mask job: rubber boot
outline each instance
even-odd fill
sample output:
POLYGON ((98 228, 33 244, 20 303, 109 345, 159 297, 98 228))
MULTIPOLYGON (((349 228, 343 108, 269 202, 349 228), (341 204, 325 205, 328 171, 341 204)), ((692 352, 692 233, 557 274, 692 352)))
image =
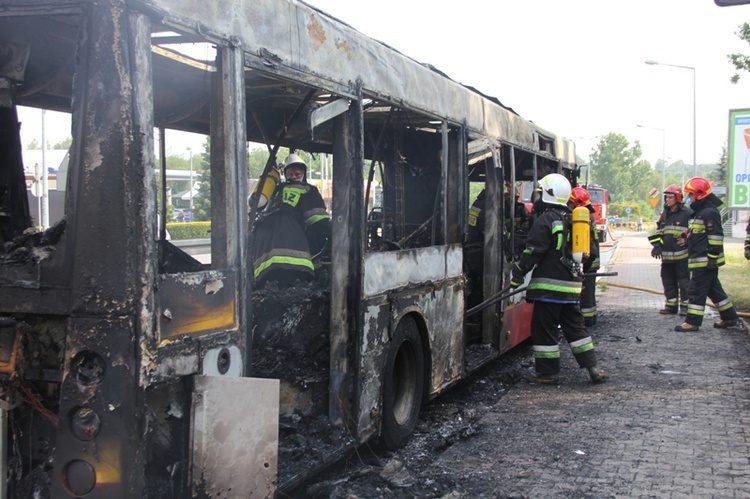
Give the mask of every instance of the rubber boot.
POLYGON ((733 327, 737 326, 738 322, 737 319, 725 320, 722 319, 721 321, 713 324, 713 327, 719 329, 724 329, 733 327))
POLYGON ((608 377, 604 372, 600 370, 595 366, 588 368, 589 375, 592 383, 601 383, 606 381, 608 377))
POLYGON ((682 332, 692 332, 700 330, 699 326, 692 325, 686 322, 682 324, 677 326, 675 326, 675 331, 682 332))
POLYGON ((535 374, 527 376, 526 379, 529 383, 551 385, 559 385, 560 383, 559 376, 555 374, 545 374, 535 373, 535 374))

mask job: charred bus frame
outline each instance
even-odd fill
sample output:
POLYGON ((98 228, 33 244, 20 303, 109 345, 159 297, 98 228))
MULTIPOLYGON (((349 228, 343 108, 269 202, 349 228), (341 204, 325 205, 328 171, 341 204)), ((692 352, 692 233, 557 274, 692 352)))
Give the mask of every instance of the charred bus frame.
POLYGON ((574 144, 528 122, 494 99, 461 85, 300 1, 73 0, 0 0, 0 157, 0 227, 4 244, 0 257, 0 364, 8 484, 13 494, 33 493, 62 497, 230 495, 252 491, 263 496, 295 483, 328 455, 287 468, 283 449, 277 465, 277 433, 283 442, 285 415, 301 426, 305 417, 321 416, 344 449, 378 436, 392 448, 408 440, 422 403, 464 378, 472 369, 516 345, 528 335, 527 307, 517 297, 485 309, 473 324, 465 318, 467 277, 465 254, 470 185, 480 183, 488 190, 482 297, 498 292, 514 250, 503 242, 502 181, 534 180, 553 170, 574 177, 574 144), (247 220, 247 140, 333 156, 333 250, 329 284, 288 293, 254 289, 247 251, 254 239, 247 220), (201 265, 155 234, 158 213, 166 219, 164 180, 155 173, 165 154, 154 146, 153 129, 193 131, 210 137, 211 265, 201 265), (32 224, 26 199, 17 113, 16 105, 71 112, 73 135, 64 224, 39 234, 24 233, 32 224), (197 58, 178 47, 195 43, 215 47, 215 57, 197 58), (382 184, 382 205, 375 207, 368 202, 375 171, 382 184), (304 358, 304 370, 289 370, 289 365, 304 358))

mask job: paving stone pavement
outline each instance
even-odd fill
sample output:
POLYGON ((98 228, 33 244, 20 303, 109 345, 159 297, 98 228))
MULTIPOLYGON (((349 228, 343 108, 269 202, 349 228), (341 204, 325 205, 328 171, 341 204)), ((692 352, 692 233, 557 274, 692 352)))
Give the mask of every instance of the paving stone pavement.
POLYGON ((750 339, 745 325, 731 330, 718 330, 711 327, 719 315, 709 307, 700 332, 682 333, 673 331, 682 317, 658 315, 664 296, 643 290, 661 290, 658 261, 651 258, 646 232, 618 234, 617 251, 608 270, 618 272, 598 297, 599 319, 591 331, 600 365, 610 377, 607 383, 592 386, 585 371, 578 368, 563 341, 562 386, 541 386, 520 382, 482 418, 480 435, 445 452, 437 465, 447 467, 461 466, 485 477, 487 486, 478 497, 579 498, 631 497, 635 498, 750 497, 750 339), (474 458, 466 461, 466 449, 459 446, 471 446, 474 458))

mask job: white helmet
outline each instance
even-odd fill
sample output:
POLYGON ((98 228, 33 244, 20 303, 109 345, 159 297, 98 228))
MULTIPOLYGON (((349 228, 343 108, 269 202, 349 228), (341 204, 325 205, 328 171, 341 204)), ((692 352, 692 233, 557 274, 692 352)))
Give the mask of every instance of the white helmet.
POLYGON ((571 183, 561 174, 554 173, 545 176, 538 182, 540 187, 542 188, 542 201, 545 203, 566 206, 571 194, 571 183))
POLYGON ((293 165, 302 168, 306 174, 307 166, 303 160, 296 154, 292 153, 287 158, 283 166, 284 174, 288 167, 293 165))

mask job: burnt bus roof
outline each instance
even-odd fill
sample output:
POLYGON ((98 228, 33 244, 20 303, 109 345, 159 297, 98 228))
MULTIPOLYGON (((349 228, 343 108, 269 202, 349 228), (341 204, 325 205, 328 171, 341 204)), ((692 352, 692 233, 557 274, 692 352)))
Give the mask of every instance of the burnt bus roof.
MULTIPOLYGON (((551 133, 524 119, 496 99, 454 81, 431 66, 417 62, 383 43, 368 37, 326 13, 297 0, 226 0, 217 4, 196 0, 134 0, 124 3, 149 13, 175 31, 177 39, 153 39, 155 125, 201 133, 207 133, 209 93, 206 89, 206 73, 213 71, 212 66, 169 49, 167 42, 207 41, 220 44, 240 44, 245 52, 247 105, 255 115, 247 115, 248 139, 263 142, 264 131, 255 125, 262 122, 268 130, 276 130, 305 96, 303 85, 354 98, 355 82, 360 82, 366 99, 377 101, 378 106, 365 107, 369 119, 384 121, 387 114, 381 104, 389 103, 411 113, 420 125, 430 126, 428 119, 443 119, 454 124, 465 124, 469 131, 546 156, 569 168, 575 165, 574 142, 551 133)), ((0 15, 0 46, 11 46, 20 39, 32 49, 18 88, 17 104, 70 111, 70 93, 79 15, 51 15, 40 18, 38 12, 65 14, 80 11, 91 1, 47 2, 21 0, 0 15), (45 4, 50 5, 48 9, 26 8, 34 17, 8 17, 24 12, 23 4, 45 4)), ((286 140, 313 151, 326 149, 325 132, 315 139, 303 136, 307 131, 291 129, 286 140)), ((312 109, 338 97, 319 93, 308 105, 312 109)), ((0 75, 8 71, 0 68, 0 75)))

